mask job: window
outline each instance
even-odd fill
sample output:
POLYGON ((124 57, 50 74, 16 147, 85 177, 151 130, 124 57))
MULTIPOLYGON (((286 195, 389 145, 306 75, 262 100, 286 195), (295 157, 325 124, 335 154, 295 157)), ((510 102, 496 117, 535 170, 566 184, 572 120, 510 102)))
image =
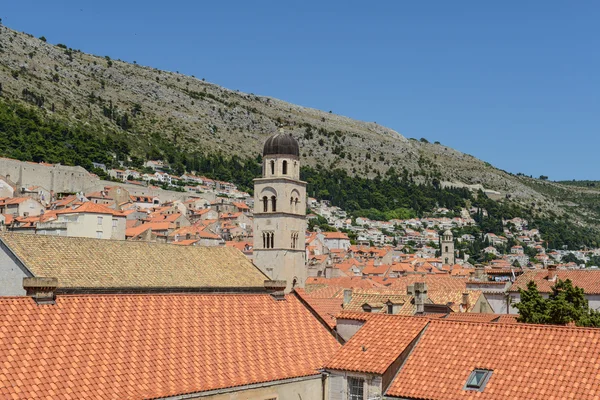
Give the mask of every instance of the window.
POLYGON ((276 196, 272 196, 271 198, 272 202, 272 211, 275 212, 276 212, 276 196))
POLYGON ((448 252, 449 249, 448 246, 445 246, 445 252, 448 252))
POLYGON ((348 380, 348 400, 364 400, 364 379, 359 378, 349 377, 348 380))
POLYGON ((102 231, 98 231, 96 232, 97 236, 98 239, 102 239, 102 231))
POLYGON ((112 219, 112 225, 113 229, 116 229, 117 227, 117 219, 112 219))
POLYGON ((264 196, 263 199, 263 212, 267 212, 268 210, 268 200, 267 196, 264 196))
POLYGON ((489 380, 493 371, 484 369, 475 369, 470 374, 465 385, 464 390, 473 390, 482 392, 484 390, 485 386, 489 380))
POLYGON ((275 161, 271 160, 270 163, 271 171, 271 175, 274 175, 275 173, 275 161))
POLYGON ((282 164, 282 173, 283 175, 287 175, 287 162, 285 159, 282 164))
POLYGON ((102 225, 103 221, 103 217, 102 216, 98 216, 97 219, 97 223, 98 225, 102 225))
POLYGON ((274 248, 274 232, 263 232, 262 237, 263 235, 263 248, 267 249, 270 248, 274 248))

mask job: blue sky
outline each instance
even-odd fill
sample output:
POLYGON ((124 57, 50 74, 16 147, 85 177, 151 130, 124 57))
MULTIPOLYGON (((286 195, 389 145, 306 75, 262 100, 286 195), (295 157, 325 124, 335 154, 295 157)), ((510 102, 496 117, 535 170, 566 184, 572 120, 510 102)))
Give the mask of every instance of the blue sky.
POLYGON ((410 2, 406 1, 307 1, 297 2, 267 1, 70 1, 51 2, 41 1, 9 1, 0 8, 0 16, 6 26, 87 52, 205 78, 224 87, 272 97, 387 126, 406 136, 437 141, 475 156, 505 170, 558 179, 600 179, 598 164, 600 137, 600 2, 508 1, 501 2, 459 1, 410 2))

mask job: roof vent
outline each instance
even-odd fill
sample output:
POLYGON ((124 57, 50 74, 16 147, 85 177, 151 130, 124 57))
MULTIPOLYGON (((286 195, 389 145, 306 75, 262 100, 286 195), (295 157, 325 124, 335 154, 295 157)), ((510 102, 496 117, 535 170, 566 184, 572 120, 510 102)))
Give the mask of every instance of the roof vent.
POLYGON ((285 300, 285 290, 287 286, 287 281, 283 280, 264 280, 264 286, 266 290, 274 299, 279 300, 285 300))
POLYGON ((25 277, 23 280, 23 287, 25 290, 27 295, 32 297, 37 304, 55 304, 55 292, 58 286, 58 278, 32 277, 25 277))

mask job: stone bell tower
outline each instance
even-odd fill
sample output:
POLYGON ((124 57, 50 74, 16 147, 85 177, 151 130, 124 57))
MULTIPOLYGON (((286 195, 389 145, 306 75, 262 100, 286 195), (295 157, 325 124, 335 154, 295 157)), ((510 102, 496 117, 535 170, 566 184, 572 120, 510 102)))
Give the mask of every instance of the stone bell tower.
POLYGON ((441 258, 443 264, 451 265, 455 265, 455 260, 454 241, 452 232, 450 230, 446 230, 443 234, 441 240, 441 258))
POLYGON ((306 220, 306 182, 300 181, 299 147, 298 142, 291 135, 280 132, 268 138, 264 145, 262 178, 254 179, 254 232, 253 263, 273 280, 283 280, 287 281, 286 292, 290 292, 293 287, 303 287, 307 277, 305 242, 306 220))

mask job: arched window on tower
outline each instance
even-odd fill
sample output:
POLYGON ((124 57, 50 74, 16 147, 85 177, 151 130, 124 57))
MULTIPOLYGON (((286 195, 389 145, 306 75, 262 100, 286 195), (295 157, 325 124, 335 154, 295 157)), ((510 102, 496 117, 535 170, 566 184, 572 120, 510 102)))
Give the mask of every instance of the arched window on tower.
POLYGON ((282 164, 282 173, 283 175, 287 175, 287 169, 288 165, 286 160, 284 160, 282 164))
POLYGON ((290 199, 290 210, 293 212, 295 212, 294 198, 292 196, 290 199))
POLYGON ((275 173, 275 162, 276 161, 272 160, 270 162, 271 171, 271 175, 274 175, 275 173))
POLYGON ((276 204, 276 196, 272 196, 271 198, 272 204, 272 211, 275 212, 277 211, 276 204))
POLYGON ((448 246, 445 246, 445 252, 448 252, 449 250, 448 246))
POLYGON ((271 232, 270 235, 270 248, 274 248, 274 232, 271 232))
POLYGON ((264 231, 262 234, 263 244, 263 248, 267 248, 267 245, 266 234, 264 231))
POLYGON ((298 204, 299 202, 297 197, 294 202, 294 211, 297 212, 299 211, 298 204))
POLYGON ((268 212, 268 198, 269 197, 265 196, 263 198, 263 212, 268 212))

